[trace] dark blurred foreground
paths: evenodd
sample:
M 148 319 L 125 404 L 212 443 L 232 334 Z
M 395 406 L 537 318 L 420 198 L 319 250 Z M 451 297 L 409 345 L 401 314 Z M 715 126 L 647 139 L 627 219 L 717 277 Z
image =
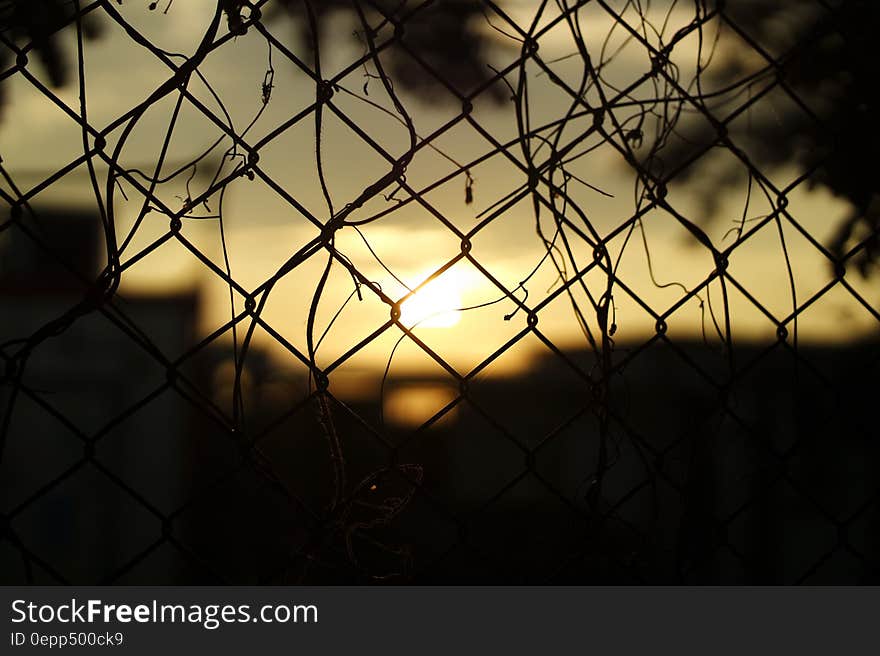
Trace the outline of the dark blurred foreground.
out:
M 586 379 L 591 365 L 584 353 L 547 354 L 522 378 L 477 378 L 463 391 L 449 379 L 389 378 L 380 410 L 378 378 L 368 394 L 347 398 L 307 396 L 307 380 L 280 376 L 269 358 L 253 352 L 246 368 L 247 437 L 230 432 L 219 408 L 228 407 L 233 357 L 226 346 L 206 345 L 176 367 L 165 368 L 113 313 L 94 312 L 44 341 L 21 366 L 13 358 L 18 342 L 77 302 L 82 295 L 69 272 L 33 267 L 40 255 L 7 230 L 0 284 L 3 354 L 8 367 L 0 393 L 5 431 L 0 472 L 0 507 L 4 520 L 0 557 L 2 583 L 269 583 L 415 582 L 430 583 L 876 583 L 880 532 L 875 384 L 880 354 L 878 342 L 839 347 L 792 346 L 790 337 L 770 345 L 741 345 L 730 355 L 708 345 L 654 340 L 636 351 L 618 343 L 614 358 L 627 364 L 615 374 L 606 425 Z M 196 297 L 128 297 L 119 307 L 169 362 L 196 344 Z M 44 211 L 46 224 L 74 226 L 44 241 L 82 275 L 96 267 L 92 241 L 76 241 L 87 216 L 58 221 Z M 343 481 L 333 456 L 335 440 L 345 464 Z

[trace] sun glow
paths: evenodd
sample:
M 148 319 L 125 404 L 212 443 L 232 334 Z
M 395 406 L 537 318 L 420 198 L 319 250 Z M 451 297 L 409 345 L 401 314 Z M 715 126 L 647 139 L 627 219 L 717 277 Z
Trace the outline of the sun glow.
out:
M 455 271 L 451 270 L 431 281 L 401 304 L 401 323 L 410 328 L 416 326 L 421 327 L 442 328 L 454 326 L 460 321 L 460 310 L 463 306 L 462 299 L 465 283 L 462 276 Z M 428 276 L 423 276 L 418 280 L 423 280 Z

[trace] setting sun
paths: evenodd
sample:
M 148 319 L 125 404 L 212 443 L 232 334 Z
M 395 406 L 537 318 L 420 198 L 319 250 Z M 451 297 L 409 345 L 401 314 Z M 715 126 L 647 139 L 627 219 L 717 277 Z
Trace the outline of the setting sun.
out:
M 463 277 L 455 271 L 450 270 L 428 283 L 405 301 L 401 304 L 401 322 L 408 327 L 423 327 L 442 328 L 454 326 L 460 321 L 460 310 L 462 306 L 462 294 L 464 287 Z M 424 280 L 428 275 L 423 275 L 418 280 Z

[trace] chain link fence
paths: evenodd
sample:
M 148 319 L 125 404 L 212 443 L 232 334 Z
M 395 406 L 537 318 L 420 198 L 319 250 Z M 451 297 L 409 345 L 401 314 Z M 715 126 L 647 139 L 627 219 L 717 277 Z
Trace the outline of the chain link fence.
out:
M 254 2 L 45 2 L 2 2 L 3 122 L 0 301 L 2 305 L 2 572 L 9 583 L 368 583 L 851 583 L 876 581 L 878 533 L 876 428 L 878 211 L 875 205 L 876 8 L 866 2 L 662 2 L 658 0 Z M 41 140 L 44 112 L 78 137 L 77 150 Z M 171 275 L 200 285 L 161 287 L 182 261 L 200 272 Z

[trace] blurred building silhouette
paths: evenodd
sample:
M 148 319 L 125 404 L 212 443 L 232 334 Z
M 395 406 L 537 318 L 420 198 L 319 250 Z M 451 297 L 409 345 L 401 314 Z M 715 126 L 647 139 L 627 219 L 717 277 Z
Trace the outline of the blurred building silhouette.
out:
M 245 434 L 230 430 L 234 363 L 228 343 L 201 348 L 173 368 L 182 379 L 170 383 L 169 370 L 135 336 L 142 335 L 171 362 L 196 344 L 197 298 L 195 294 L 115 297 L 120 312 L 92 312 L 43 342 L 26 360 L 0 464 L 0 502 L 16 540 L 0 542 L 0 568 L 7 583 L 23 581 L 29 568 L 36 581 L 163 583 L 200 582 L 348 582 L 398 574 L 401 581 L 448 583 L 794 582 L 870 582 L 878 564 L 878 460 L 875 384 L 880 346 L 874 341 L 844 347 L 739 345 L 733 353 L 736 376 L 729 381 L 731 359 L 716 347 L 699 343 L 652 344 L 632 358 L 611 385 L 604 474 L 600 475 L 601 414 L 588 381 L 593 361 L 585 352 L 539 357 L 524 376 L 471 379 L 464 399 L 455 381 L 428 376 L 391 376 L 380 399 L 378 378 L 364 384 L 365 393 L 330 400 L 331 428 L 308 396 L 308 381 L 286 374 L 259 348 L 249 354 L 243 382 Z M 39 246 L 14 223 L 0 234 L 0 341 L 9 360 L 25 338 L 82 298 L 81 277 L 94 280 L 99 268 L 98 218 L 73 212 L 39 212 Z M 338 440 L 345 467 L 344 495 L 333 504 L 335 474 L 329 432 Z M 8 376 L 0 393 L 5 414 L 15 381 Z M 632 352 L 621 343 L 614 357 L 627 358 Z M 589 503 L 601 477 L 601 497 Z
M 876 341 L 837 347 L 740 345 L 735 350 L 737 376 L 727 385 L 728 354 L 702 343 L 677 343 L 672 346 L 659 343 L 636 355 L 612 385 L 606 468 L 597 520 L 588 500 L 599 471 L 600 414 L 584 376 L 593 361 L 584 353 L 547 354 L 523 377 L 477 379 L 469 383 L 468 397 L 443 419 L 413 433 L 413 425 L 427 420 L 458 393 L 447 381 L 422 377 L 396 378 L 387 389 L 385 408 L 403 406 L 408 394 L 422 414 L 417 419 L 395 409 L 402 461 L 426 463 L 425 489 L 467 521 L 469 542 L 477 549 L 426 574 L 427 580 L 476 582 L 507 581 L 606 582 L 793 583 L 803 576 L 811 583 L 872 581 L 880 540 L 880 519 L 876 506 L 880 484 L 876 413 L 872 399 L 880 349 Z M 376 416 L 376 407 L 356 406 L 358 414 Z M 422 537 L 422 554 L 438 550 Z M 615 357 L 626 358 L 630 349 L 620 344 Z
M 13 514 L 10 524 L 17 537 L 42 561 L 55 564 L 65 579 L 99 581 L 151 542 L 144 539 L 159 522 L 116 483 L 120 481 L 161 508 L 182 496 L 187 463 L 186 438 L 191 426 L 191 408 L 165 392 L 120 422 L 119 418 L 143 402 L 166 378 L 153 357 L 122 328 L 134 326 L 164 353 L 182 353 L 194 338 L 197 304 L 195 294 L 178 295 L 128 296 L 114 300 L 126 318 L 114 312 L 93 312 L 76 320 L 66 330 L 43 341 L 23 362 L 22 389 L 17 393 L 0 466 L 0 496 L 3 514 Z M 5 359 L 17 354 L 26 338 L 67 311 L 83 298 L 86 281 L 94 280 L 99 271 L 99 218 L 76 210 L 43 209 L 18 223 L 12 221 L 0 235 L 0 338 Z M 0 571 L 7 572 L 9 584 L 23 577 L 22 556 L 5 541 L 0 548 Z M 3 413 L 7 413 L 14 382 L 7 379 L 0 391 Z M 37 562 L 29 564 L 38 581 L 53 581 Z M 94 464 L 83 459 L 94 448 Z M 168 558 L 160 568 L 172 568 Z

